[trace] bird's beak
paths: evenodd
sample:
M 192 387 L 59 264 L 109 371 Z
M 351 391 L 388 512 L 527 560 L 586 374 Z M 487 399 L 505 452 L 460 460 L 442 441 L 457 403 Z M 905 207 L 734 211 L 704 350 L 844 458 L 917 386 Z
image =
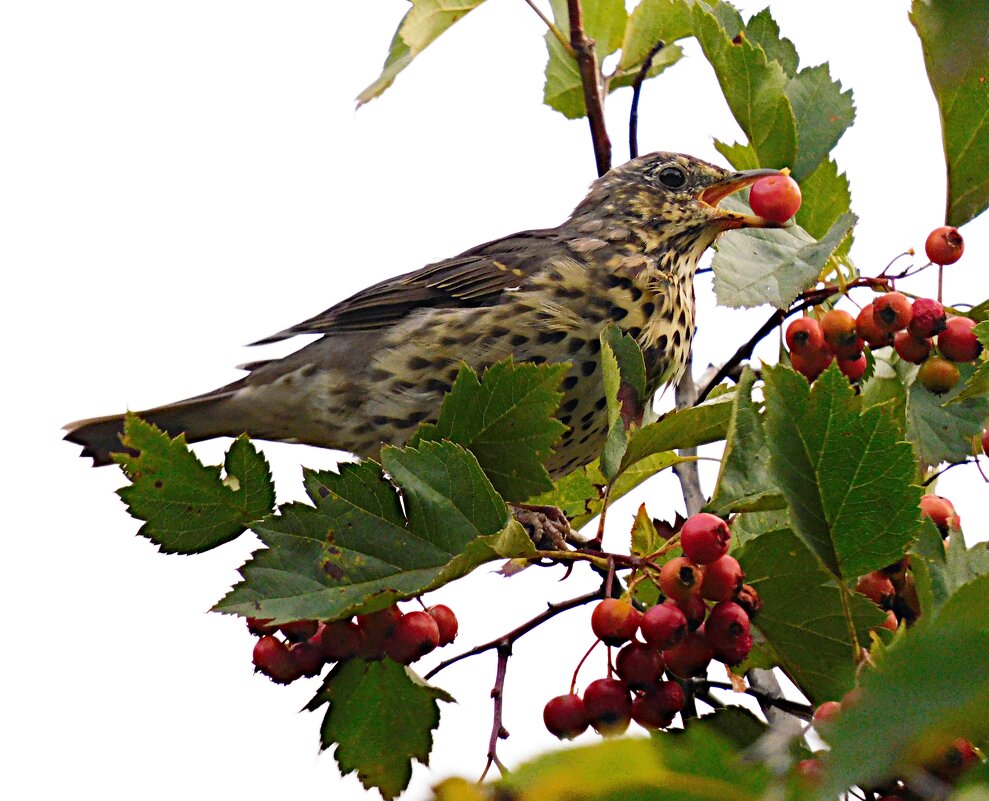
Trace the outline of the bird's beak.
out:
M 769 220 L 760 216 L 731 211 L 717 206 L 722 199 L 754 183 L 763 177 L 780 174 L 780 170 L 765 168 L 736 172 L 719 181 L 709 185 L 698 193 L 697 200 L 700 204 L 712 207 L 715 212 L 713 222 L 723 230 L 743 228 L 781 228 L 793 224 L 789 222 L 781 223 Z

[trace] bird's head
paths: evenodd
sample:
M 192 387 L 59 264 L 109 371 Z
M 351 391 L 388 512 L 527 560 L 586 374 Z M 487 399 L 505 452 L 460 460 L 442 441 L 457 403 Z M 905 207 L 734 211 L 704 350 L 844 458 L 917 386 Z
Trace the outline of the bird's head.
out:
M 594 182 L 588 195 L 576 209 L 571 219 L 582 232 L 614 241 L 624 228 L 641 242 L 644 252 L 662 256 L 665 252 L 693 266 L 699 256 L 722 232 L 742 228 L 779 228 L 788 224 L 771 221 L 759 216 L 732 211 L 718 205 L 725 197 L 753 184 L 762 177 L 780 173 L 774 169 L 761 169 L 733 172 L 688 155 L 657 152 L 634 159 L 614 168 Z

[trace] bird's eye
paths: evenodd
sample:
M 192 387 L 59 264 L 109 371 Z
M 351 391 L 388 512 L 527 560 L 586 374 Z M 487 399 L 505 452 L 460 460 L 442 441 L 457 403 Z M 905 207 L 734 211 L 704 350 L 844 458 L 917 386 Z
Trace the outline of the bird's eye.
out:
M 658 177 L 660 182 L 665 186 L 672 189 L 676 189 L 682 187 L 686 181 L 686 177 L 684 173 L 681 169 L 672 167 L 667 167 L 660 172 Z

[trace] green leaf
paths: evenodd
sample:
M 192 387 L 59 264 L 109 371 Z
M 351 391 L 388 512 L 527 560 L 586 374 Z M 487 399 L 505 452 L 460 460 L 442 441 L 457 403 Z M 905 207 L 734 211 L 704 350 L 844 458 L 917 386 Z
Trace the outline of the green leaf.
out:
M 769 473 L 769 454 L 760 413 L 751 397 L 756 375 L 747 367 L 739 380 L 728 428 L 725 450 L 722 457 L 721 468 L 714 494 L 706 510 L 724 517 L 731 512 L 738 512 L 782 508 L 784 503 Z
M 545 505 L 557 507 L 571 520 L 586 513 L 593 517 L 598 512 L 591 512 L 590 505 L 591 500 L 600 500 L 603 488 L 607 482 L 595 461 L 568 474 L 555 482 L 553 489 L 529 498 L 527 503 L 535 505 Z
M 989 551 L 984 543 L 977 543 L 968 549 L 963 534 L 959 531 L 954 531 L 951 535 L 951 546 L 946 549 L 945 564 L 945 585 L 950 593 L 954 593 L 972 581 L 984 575 L 989 574 Z
M 916 626 L 907 632 L 894 647 L 890 648 L 876 671 L 865 671 L 861 679 L 862 696 L 856 703 L 845 708 L 827 733 L 831 749 L 826 763 L 829 767 L 817 798 L 832 798 L 851 785 L 874 786 L 895 775 L 904 765 L 923 763 L 958 737 L 977 739 L 989 734 L 989 632 L 984 617 L 977 626 Z
M 358 108 L 377 97 L 390 87 L 399 73 L 421 52 L 440 35 L 469 12 L 481 4 L 485 0 L 410 0 L 412 7 L 402 19 L 392 40 L 382 72 L 377 79 L 360 93 L 357 98 Z
M 960 392 L 951 399 L 948 403 L 958 403 L 989 394 L 989 322 L 980 322 L 973 330 L 983 347 L 983 360 L 979 362 L 975 371 L 964 383 Z
M 782 36 L 778 25 L 772 16 L 769 8 L 765 8 L 750 19 L 746 26 L 745 35 L 752 41 L 763 49 L 769 59 L 777 62 L 788 76 L 793 77 L 798 69 L 799 57 L 795 47 L 792 41 Z
M 975 217 L 989 206 L 989 51 L 986 44 L 989 33 L 989 4 L 967 0 L 914 0 L 909 16 L 921 39 L 928 76 L 939 105 L 948 178 L 946 223 L 958 227 Z
M 681 0 L 642 0 L 633 10 L 629 16 L 621 46 L 621 57 L 618 71 L 627 72 L 637 71 L 657 42 L 664 41 L 668 47 L 675 41 L 691 36 L 693 32 L 692 3 Z
M 654 524 L 647 511 L 644 503 L 639 506 L 631 531 L 631 538 L 630 553 L 635 556 L 646 557 L 656 552 L 665 542 L 659 535 Z
M 728 144 L 716 139 L 714 142 L 715 147 L 735 169 L 740 171 L 759 168 L 758 156 L 750 145 L 738 143 L 732 144 Z
M 862 386 L 861 394 L 863 409 L 875 407 L 894 422 L 900 432 L 905 436 L 907 426 L 906 421 L 907 390 L 903 382 L 889 363 L 881 359 L 876 359 L 876 371 Z
M 814 238 L 824 237 L 828 231 L 842 215 L 850 211 L 851 197 L 848 179 L 844 173 L 839 174 L 836 163 L 830 159 L 824 159 L 817 168 L 801 182 L 802 204 L 796 216 L 796 222 Z
M 922 523 L 918 537 L 909 552 L 911 568 L 914 578 L 920 606 L 921 617 L 933 618 L 935 611 L 940 608 L 950 595 L 949 580 L 946 574 L 946 566 L 945 551 L 942 538 L 936 527 L 929 519 L 925 519 Z
M 226 454 L 224 466 L 226 477 L 222 479 L 220 466 L 205 467 L 187 447 L 184 434 L 172 439 L 164 432 L 133 414 L 127 414 L 123 447 L 139 451 L 137 455 L 118 453 L 113 455 L 114 461 L 121 466 L 131 484 L 118 490 L 131 515 L 145 522 L 138 533 L 154 542 L 166 553 L 200 553 L 232 540 L 271 511 L 276 499 L 267 462 L 244 435 L 236 440 Z
M 855 684 L 856 654 L 839 587 L 806 545 L 789 528 L 761 535 L 734 553 L 746 574 L 746 582 L 756 588 L 764 606 L 753 623 L 769 642 L 784 671 L 813 703 L 839 698 Z M 881 610 L 861 595 L 850 593 L 847 599 L 859 643 L 868 643 L 868 628 L 880 625 L 885 617 Z
M 741 513 L 736 516 L 731 524 L 732 536 L 732 549 L 738 548 L 744 545 L 749 541 L 764 534 L 782 529 L 789 528 L 789 521 L 787 509 L 776 509 Z
M 798 181 L 802 181 L 814 172 L 824 160 L 853 121 L 855 113 L 851 90 L 842 93 L 840 83 L 831 79 L 828 64 L 803 69 L 786 84 L 785 91 L 790 101 L 797 124 L 797 157 L 793 167 L 793 177 Z
M 789 368 L 778 366 L 763 369 L 766 411 L 765 430 L 771 455 L 770 470 L 787 501 L 794 530 L 832 572 L 848 581 L 900 559 L 918 528 L 920 488 L 913 485 L 917 466 L 912 448 L 901 440 L 897 427 L 875 407 L 861 411 L 861 402 L 835 365 L 824 372 L 811 389 L 804 378 Z
M 969 625 L 976 624 L 989 618 L 989 575 L 984 574 L 960 586 L 947 600 L 938 613 L 936 621 L 938 626 L 957 625 Z M 980 549 L 984 552 L 985 548 L 983 544 Z
M 788 308 L 800 293 L 814 284 L 829 258 L 836 251 L 857 221 L 855 214 L 842 214 L 819 242 L 797 225 L 782 229 L 749 229 L 732 233 L 719 241 L 712 265 L 715 276 L 715 289 L 719 305 L 731 307 L 754 307 L 767 304 L 783 309 Z M 746 210 L 742 204 L 729 198 L 722 205 L 733 210 Z
M 336 745 L 334 756 L 343 776 L 355 771 L 366 789 L 377 788 L 385 800 L 395 798 L 409 785 L 414 760 L 426 765 L 432 746 L 432 732 L 439 724 L 440 715 L 438 701 L 453 702 L 447 693 L 424 682 L 409 669 L 388 659 L 372 662 L 352 658 L 333 667 L 316 701 L 316 705 L 330 703 L 321 725 L 321 748 L 325 750 Z
M 989 395 L 975 395 L 959 402 L 953 402 L 976 372 L 976 368 L 970 364 L 957 364 L 962 379 L 957 386 L 943 395 L 934 394 L 915 381 L 909 386 L 907 408 L 907 437 L 915 445 L 919 459 L 924 464 L 932 466 L 945 462 L 961 462 L 972 454 L 972 438 L 981 433 L 986 418 L 989 414 Z
M 545 36 L 549 54 L 544 91 L 544 102 L 568 118 L 573 119 L 585 116 L 586 112 L 580 73 L 575 58 L 569 54 L 551 30 Z M 582 5 L 584 33 L 594 41 L 599 66 L 604 58 L 618 49 L 622 42 L 628 17 L 623 0 L 583 0 Z M 551 0 L 555 25 L 569 42 L 570 31 L 567 0 Z M 661 53 L 657 66 L 665 66 Z M 673 52 L 665 57 L 672 58 Z
M 760 166 L 780 168 L 793 165 L 797 155 L 797 131 L 793 108 L 785 93 L 788 78 L 780 63 L 769 61 L 762 47 L 744 38 L 733 40 L 734 33 L 725 30 L 714 15 L 698 4 L 693 9 L 694 33 L 714 70 L 728 105 L 757 155 Z
M 332 620 L 361 611 L 372 611 L 404 598 L 413 597 L 464 575 L 488 560 L 526 556 L 533 552 L 532 543 L 485 477 L 473 455 L 451 442 L 422 442 L 418 449 L 383 448 L 381 460 L 392 481 L 386 480 L 379 465 L 371 461 L 340 465 L 340 472 L 306 473 L 306 489 L 318 506 L 291 502 L 253 528 L 266 546 L 240 569 L 244 578 L 215 607 L 217 611 L 270 618 L 277 623 L 302 619 Z
M 634 339 L 612 324 L 601 331 L 601 357 L 603 381 L 608 413 L 609 431 L 600 460 L 601 470 L 608 479 L 613 479 L 617 474 L 628 443 L 628 433 L 633 425 L 640 426 L 646 401 L 646 375 L 643 355 Z
M 492 365 L 486 370 L 481 381 L 469 366 L 462 365 L 451 389 L 443 400 L 437 424 L 421 426 L 411 444 L 442 439 L 454 442 L 471 451 L 497 491 L 507 500 L 520 502 L 537 493 L 546 491 L 553 486 L 543 462 L 565 429 L 564 425 L 553 417 L 563 396 L 557 389 L 570 366 L 564 364 L 546 365 L 516 364 L 509 360 Z

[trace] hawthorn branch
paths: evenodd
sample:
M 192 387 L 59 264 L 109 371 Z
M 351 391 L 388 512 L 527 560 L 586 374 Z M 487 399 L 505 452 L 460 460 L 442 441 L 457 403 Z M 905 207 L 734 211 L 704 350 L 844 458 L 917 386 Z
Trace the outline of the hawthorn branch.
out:
M 595 41 L 586 35 L 583 26 L 583 14 L 580 0 L 568 0 L 568 9 L 570 32 L 570 44 L 580 72 L 584 99 L 595 156 L 598 175 L 603 175 L 611 168 L 611 144 L 607 131 L 604 117 L 602 84 L 595 45 Z
M 674 464 L 673 470 L 680 483 L 686 509 L 687 517 L 695 514 L 703 508 L 705 500 L 701 487 L 696 459 L 688 459 Z M 697 403 L 697 388 L 692 376 L 692 358 L 688 356 L 686 369 L 681 379 L 676 386 L 675 394 L 676 408 L 680 409 L 692 406 Z M 679 449 L 680 457 L 697 457 L 697 447 Z
M 641 66 L 633 82 L 632 87 L 633 92 L 630 111 L 628 131 L 629 135 L 629 158 L 636 158 L 638 154 L 637 126 L 638 122 L 638 107 L 642 85 L 652 65 L 654 57 L 665 47 L 665 41 L 659 40 L 648 53 Z
M 762 704 L 782 711 L 789 715 L 809 720 L 812 716 L 814 711 L 811 706 L 784 698 L 775 691 L 764 689 L 754 686 L 750 684 L 743 692 L 755 698 Z M 735 690 L 731 683 L 702 679 L 695 679 L 691 681 L 691 685 L 705 692 L 711 689 Z
M 503 711 L 504 689 L 508 660 L 512 653 L 511 643 L 497 646 L 498 660 L 497 664 L 495 684 L 491 692 L 493 703 L 492 727 L 489 741 L 486 764 L 478 783 L 483 782 L 491 766 L 496 765 L 503 776 L 508 771 L 497 755 L 497 744 L 500 739 L 507 739 L 509 735 L 503 724 Z

